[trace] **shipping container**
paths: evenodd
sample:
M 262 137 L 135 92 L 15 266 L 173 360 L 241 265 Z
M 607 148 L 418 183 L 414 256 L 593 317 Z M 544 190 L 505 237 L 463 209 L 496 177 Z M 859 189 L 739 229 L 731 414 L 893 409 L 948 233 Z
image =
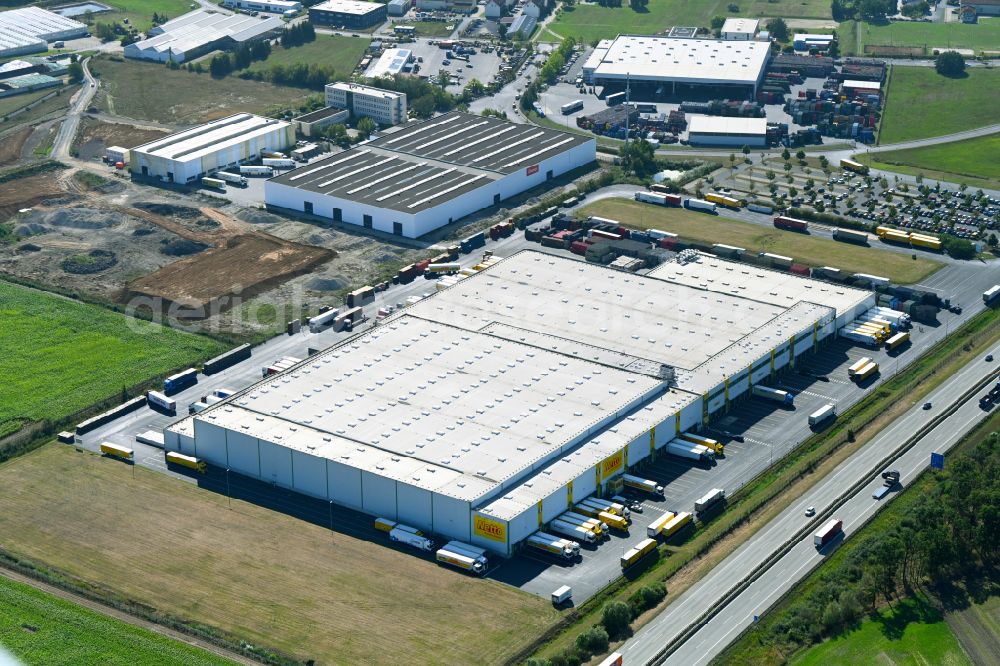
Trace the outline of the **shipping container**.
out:
M 694 507 L 696 512 L 700 512 L 704 511 L 715 504 L 725 499 L 725 493 L 724 489 L 715 488 L 709 491 L 695 502 Z
M 134 459 L 134 450 L 130 448 L 118 445 L 108 442 L 102 442 L 100 445 L 100 451 L 103 454 L 121 459 L 130 461 Z
M 786 391 L 761 385 L 754 385 L 752 388 L 752 395 L 790 406 L 794 404 L 794 395 Z
M 835 228 L 833 232 L 833 238 L 838 241 L 862 245 L 868 245 L 868 234 L 860 231 L 855 231 L 839 228 Z
M 747 204 L 747 209 L 751 211 L 767 215 L 771 215 L 773 212 L 773 207 L 754 203 Z
M 807 231 L 809 226 L 807 221 L 785 216 L 776 216 L 773 220 L 773 226 L 777 228 L 794 231 Z
M 623 481 L 625 486 L 652 494 L 662 496 L 664 492 L 663 486 L 657 484 L 653 481 L 645 479 L 628 474 L 623 474 Z
M 154 406 L 167 413 L 176 414 L 176 401 L 170 398 L 158 391 L 151 390 L 146 393 L 147 404 Z
M 655 538 L 661 534 L 665 526 L 675 517 L 674 513 L 668 511 L 647 526 L 647 536 L 650 538 Z
M 712 213 L 716 213 L 716 205 L 711 202 L 693 198 L 688 198 L 683 203 L 684 207 L 688 209 L 708 212 Z
M 203 460 L 193 456 L 186 455 L 176 452 L 166 452 L 165 456 L 165 460 L 168 465 L 172 464 L 192 469 L 203 474 L 207 471 L 207 463 Z
M 827 544 L 842 533 L 843 524 L 841 520 L 834 518 L 825 524 L 819 531 L 814 534 L 814 546 L 821 547 Z
M 350 292 L 347 296 L 346 301 L 348 307 L 355 307 L 362 306 L 374 300 L 375 296 L 375 288 L 371 286 L 366 286 Z
M 194 368 L 190 368 L 165 378 L 163 385 L 163 394 L 170 395 L 180 391 L 197 383 L 197 377 L 198 371 Z
M 809 415 L 808 422 L 810 426 L 815 426 L 827 420 L 836 416 L 836 409 L 834 404 L 827 404 Z
M 624 553 L 620 561 L 622 569 L 626 569 L 636 564 L 646 556 L 653 552 L 657 549 L 657 542 L 655 539 L 647 538 L 642 540 L 633 547 Z
M 890 337 L 886 341 L 886 349 L 891 351 L 903 346 L 910 341 L 910 336 L 909 332 L 899 332 Z
M 206 375 L 210 375 L 232 366 L 241 361 L 251 357 L 252 349 L 249 344 L 243 344 L 210 360 L 205 362 L 202 372 Z

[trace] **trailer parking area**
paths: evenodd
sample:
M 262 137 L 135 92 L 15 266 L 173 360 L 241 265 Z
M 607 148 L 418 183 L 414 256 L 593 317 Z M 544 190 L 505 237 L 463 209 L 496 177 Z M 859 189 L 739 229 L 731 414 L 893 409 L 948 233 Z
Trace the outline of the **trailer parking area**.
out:
M 334 511 L 335 531 L 329 531 L 327 506 L 312 506 L 314 525 L 281 512 L 282 493 L 265 484 L 243 485 L 230 478 L 232 493 L 251 500 L 226 502 L 224 472 L 196 479 L 203 489 L 159 473 L 55 443 L 0 465 L 0 498 L 5 508 L 0 523 L 5 551 L 46 564 L 101 590 L 145 603 L 161 612 L 212 626 L 253 643 L 274 648 L 302 662 L 313 658 L 319 663 L 502 663 L 557 619 L 549 602 L 509 587 L 459 574 L 411 551 L 396 550 L 360 514 Z

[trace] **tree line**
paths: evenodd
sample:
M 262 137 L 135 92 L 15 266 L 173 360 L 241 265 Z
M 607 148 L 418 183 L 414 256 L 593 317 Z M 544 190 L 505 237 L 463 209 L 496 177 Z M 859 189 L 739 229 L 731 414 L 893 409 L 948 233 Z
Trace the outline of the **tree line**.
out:
M 270 42 L 264 40 L 241 45 L 233 51 L 216 54 L 209 62 L 209 71 L 213 77 L 224 77 L 235 71 L 244 69 L 256 61 L 266 60 L 272 51 Z
M 538 98 L 540 81 L 551 85 L 555 83 L 567 59 L 574 51 L 577 42 L 572 38 L 567 38 L 561 42 L 557 48 L 549 55 L 541 69 L 537 78 L 526 87 L 520 101 L 521 110 L 530 111 Z
M 831 10 L 833 19 L 839 21 L 863 19 L 868 21 L 881 19 L 895 14 L 897 10 L 897 0 L 831 0 Z

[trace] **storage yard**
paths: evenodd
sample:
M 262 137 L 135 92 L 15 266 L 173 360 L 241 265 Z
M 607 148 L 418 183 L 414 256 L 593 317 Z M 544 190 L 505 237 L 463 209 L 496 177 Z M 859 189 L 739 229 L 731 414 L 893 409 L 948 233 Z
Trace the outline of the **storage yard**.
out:
M 262 480 L 507 555 L 545 523 L 555 520 L 575 502 L 620 481 L 622 472 L 643 462 L 750 390 L 748 382 L 761 383 L 874 305 L 874 294 L 762 269 L 726 265 L 760 284 L 744 294 L 723 280 L 716 286 L 705 281 L 719 270 L 702 262 L 665 264 L 655 277 L 634 276 L 533 252 L 521 252 L 423 301 L 343 347 L 335 347 L 269 381 L 177 423 L 164 432 L 166 447 Z M 348 381 L 355 398 L 313 414 L 325 386 Z M 406 358 L 387 375 L 378 363 L 390 357 Z M 672 316 L 657 301 L 691 303 Z M 416 390 L 433 383 L 435 398 L 425 398 Z M 416 377 L 407 386 L 391 384 L 411 373 Z M 615 286 L 597 295 L 587 284 Z M 531 311 L 521 306 L 531 296 Z

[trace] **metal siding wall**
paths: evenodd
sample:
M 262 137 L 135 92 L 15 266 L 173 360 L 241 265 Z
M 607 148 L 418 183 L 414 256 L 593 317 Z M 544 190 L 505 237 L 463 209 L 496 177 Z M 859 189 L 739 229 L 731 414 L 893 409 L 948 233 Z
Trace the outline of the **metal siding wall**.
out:
M 709 413 L 713 413 L 721 409 L 725 406 L 725 393 L 723 392 L 709 400 L 708 409 Z
M 260 478 L 260 470 L 258 440 L 245 434 L 234 431 L 228 431 L 227 435 L 228 461 L 228 466 L 239 473 L 256 478 Z
M 296 491 L 315 497 L 327 499 L 327 489 L 326 465 L 324 460 L 310 454 L 299 451 L 292 451 L 292 466 L 294 478 L 294 487 Z
M 681 412 L 681 430 L 686 431 L 702 423 L 702 403 L 703 399 L 699 397 L 692 403 L 684 407 Z M 669 436 L 671 439 L 675 436 L 673 430 Z
M 795 351 L 794 353 L 796 357 L 809 350 L 812 346 L 812 332 L 811 331 L 801 333 L 802 339 L 796 338 Z
M 630 467 L 636 464 L 645 458 L 649 456 L 650 452 L 649 442 L 650 438 L 647 431 L 637 438 L 631 441 L 628 445 L 627 456 L 628 466 Z
M 734 382 L 731 382 L 729 388 L 729 397 L 730 401 L 738 397 L 749 390 L 748 375 L 745 374 L 742 378 Z
M 207 422 L 195 421 L 196 455 L 215 465 L 223 467 L 228 466 L 226 450 L 226 432 L 223 428 Z
M 435 493 L 433 497 L 433 519 L 435 532 L 459 540 L 468 542 L 471 532 L 470 523 L 471 510 L 469 502 L 448 497 Z
M 568 500 L 568 486 L 564 486 L 543 499 L 543 506 L 542 517 L 544 523 L 548 523 L 556 517 L 567 510 Z M 537 522 L 537 513 L 536 515 L 536 524 Z
M 262 480 L 273 483 L 286 488 L 293 488 L 291 450 L 283 445 L 273 443 L 263 440 L 259 440 L 260 458 L 260 476 Z
M 769 354 L 768 356 L 768 360 L 765 364 L 753 371 L 753 384 L 757 384 L 767 379 L 770 375 L 770 367 Z
M 332 460 L 327 460 L 326 462 L 329 479 L 329 494 L 327 498 L 345 506 L 361 510 L 363 509 L 361 471 L 357 469 Z
M 513 519 L 508 524 L 508 542 L 512 548 L 517 543 L 523 540 L 538 530 L 537 515 L 537 506 L 526 507 L 524 511 Z
M 403 482 L 397 482 L 396 486 L 398 510 L 397 515 L 397 520 L 422 529 L 436 530 L 436 526 L 433 524 L 432 495 L 431 491 L 419 488 Z
M 179 451 L 187 455 L 195 455 L 195 439 L 189 435 L 179 435 L 178 436 Z
M 573 480 L 573 494 L 574 502 L 578 502 L 581 499 L 596 492 L 597 488 L 596 474 L 593 467 L 589 467 L 581 473 L 578 477 Z
M 182 452 L 179 433 L 164 428 L 162 432 L 164 440 L 164 450 L 168 452 Z
M 362 470 L 362 500 L 364 511 L 393 520 L 397 520 L 396 481 Z

